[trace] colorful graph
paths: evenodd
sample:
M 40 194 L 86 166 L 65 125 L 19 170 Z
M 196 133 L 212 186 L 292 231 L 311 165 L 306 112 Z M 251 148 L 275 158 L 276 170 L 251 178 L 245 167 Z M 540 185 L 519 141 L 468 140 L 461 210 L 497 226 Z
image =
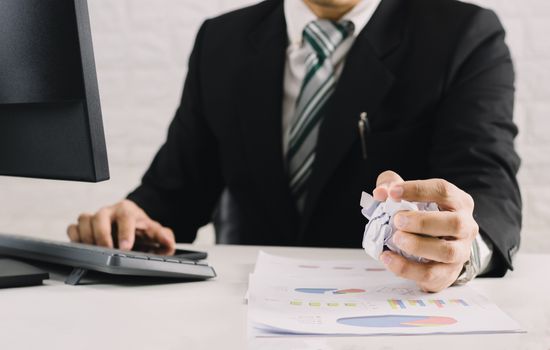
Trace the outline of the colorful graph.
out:
M 395 310 L 401 309 L 405 309 L 409 307 L 425 307 L 428 305 L 432 305 L 438 308 L 443 308 L 447 305 L 470 306 L 467 302 L 462 299 L 451 299 L 447 300 L 435 299 L 424 300 L 418 299 L 409 299 L 405 300 L 397 299 L 388 299 L 387 301 L 390 307 Z
M 301 306 L 318 307 L 322 307 L 326 306 L 331 308 L 340 307 L 357 307 L 361 304 L 354 302 L 328 302 L 324 303 L 317 301 L 306 302 L 299 300 L 291 300 L 289 305 L 296 306 Z
M 333 294 L 351 294 L 362 293 L 367 292 L 363 289 L 351 288 L 353 289 L 344 289 L 338 290 L 333 292 Z
M 323 294 L 328 292 L 332 292 L 337 290 L 339 289 L 333 288 L 296 288 L 295 291 L 297 292 L 311 294 Z
M 423 300 L 407 300 L 409 305 L 412 306 L 418 306 L 425 307 L 426 305 Z
M 345 289 L 329 288 L 296 288 L 295 291 L 300 293 L 313 294 L 323 294 L 327 293 L 339 295 L 344 294 L 352 294 L 365 293 L 366 291 L 367 290 L 356 288 Z
M 432 299 L 428 301 L 430 302 L 429 303 L 434 305 L 438 307 L 439 308 L 443 308 L 445 304 L 445 301 L 442 300 Z
M 394 299 L 389 299 L 388 302 L 391 308 L 394 309 L 405 309 L 406 307 L 403 301 L 402 300 Z
M 343 318 L 337 320 L 338 323 L 351 326 L 362 327 L 369 327 L 386 328 L 395 327 L 400 328 L 423 327 L 431 327 L 448 326 L 456 323 L 457 322 L 454 318 L 438 316 L 404 315 L 380 315 L 378 316 L 367 316 Z

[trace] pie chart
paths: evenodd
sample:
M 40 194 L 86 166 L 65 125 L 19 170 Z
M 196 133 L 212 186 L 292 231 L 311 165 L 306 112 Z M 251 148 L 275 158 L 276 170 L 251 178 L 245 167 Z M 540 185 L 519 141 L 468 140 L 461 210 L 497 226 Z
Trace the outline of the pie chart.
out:
M 335 288 L 296 288 L 295 291 L 297 292 L 311 294 L 323 294 L 327 292 L 332 292 L 338 290 Z
M 338 294 L 338 295 L 343 294 L 353 294 L 362 293 L 366 292 L 366 290 L 358 288 L 343 289 L 331 288 L 296 288 L 295 291 L 297 292 L 311 294 L 323 294 L 327 293 Z
M 350 289 L 342 289 L 334 291 L 333 294 L 350 294 L 363 293 L 366 291 L 363 289 L 356 288 L 352 288 Z
M 453 318 L 449 317 L 437 316 L 411 315 L 379 315 L 375 316 L 366 316 L 343 318 L 338 319 L 337 322 L 341 324 L 359 327 L 392 328 L 434 327 L 447 326 L 457 323 L 457 321 Z

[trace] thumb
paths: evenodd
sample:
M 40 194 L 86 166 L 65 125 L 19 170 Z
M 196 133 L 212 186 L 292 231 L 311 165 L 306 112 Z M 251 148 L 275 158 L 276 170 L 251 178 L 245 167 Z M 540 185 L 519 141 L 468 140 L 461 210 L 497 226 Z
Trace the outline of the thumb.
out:
M 376 200 L 381 201 L 386 200 L 389 195 L 389 189 L 393 183 L 400 183 L 405 182 L 396 172 L 389 170 L 383 172 L 378 176 L 375 190 L 373 191 L 373 195 Z

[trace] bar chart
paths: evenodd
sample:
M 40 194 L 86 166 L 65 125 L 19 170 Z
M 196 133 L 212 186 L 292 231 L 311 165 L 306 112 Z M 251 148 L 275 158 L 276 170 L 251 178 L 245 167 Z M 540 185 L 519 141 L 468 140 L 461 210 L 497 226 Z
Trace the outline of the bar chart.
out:
M 468 307 L 469 303 L 462 299 L 388 299 L 387 301 L 390 307 L 395 310 L 411 308 L 419 307 L 420 308 L 424 308 L 428 306 L 434 306 L 441 309 L 450 306 L 455 306 Z

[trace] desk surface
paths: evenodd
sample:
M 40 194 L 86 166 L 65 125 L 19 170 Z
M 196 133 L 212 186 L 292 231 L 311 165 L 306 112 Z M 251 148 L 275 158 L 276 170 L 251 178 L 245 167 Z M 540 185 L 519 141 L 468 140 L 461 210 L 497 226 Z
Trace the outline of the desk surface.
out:
M 483 335 L 372 337 L 308 337 L 277 339 L 248 339 L 246 333 L 246 306 L 242 300 L 247 287 L 247 276 L 252 270 L 259 247 L 227 246 L 208 247 L 211 263 L 217 270 L 219 278 L 204 282 L 146 285 L 92 284 L 74 287 L 64 285 L 60 279 L 47 281 L 46 286 L 0 290 L 0 348 L 5 349 L 160 349 L 396 349 L 550 349 L 550 281 L 547 270 L 550 265 L 550 255 L 537 255 L 519 254 L 516 260 L 516 270 L 502 279 L 477 279 L 471 285 L 490 298 L 520 323 L 528 334 Z M 363 250 L 286 248 L 270 247 L 266 251 L 274 254 L 315 259 L 358 259 L 364 257 Z

